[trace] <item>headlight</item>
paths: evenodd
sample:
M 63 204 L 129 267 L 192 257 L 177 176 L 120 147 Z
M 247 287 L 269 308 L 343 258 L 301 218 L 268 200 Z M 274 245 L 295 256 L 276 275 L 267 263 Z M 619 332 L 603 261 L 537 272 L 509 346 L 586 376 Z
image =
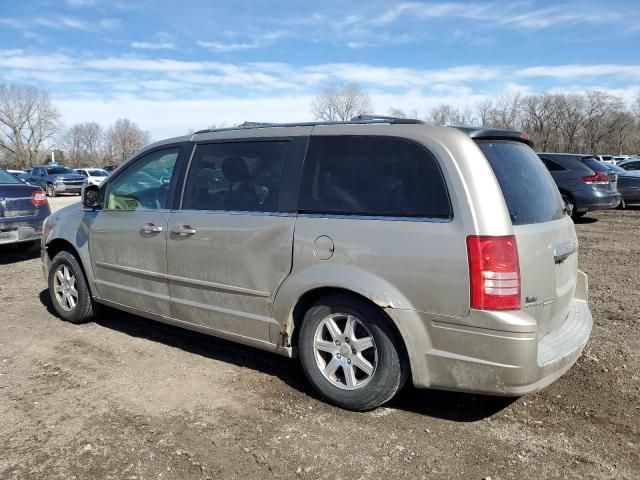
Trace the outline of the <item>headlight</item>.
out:
M 62 184 L 64 183 L 62 179 L 58 178 L 57 177 L 54 181 L 54 183 L 58 184 Z

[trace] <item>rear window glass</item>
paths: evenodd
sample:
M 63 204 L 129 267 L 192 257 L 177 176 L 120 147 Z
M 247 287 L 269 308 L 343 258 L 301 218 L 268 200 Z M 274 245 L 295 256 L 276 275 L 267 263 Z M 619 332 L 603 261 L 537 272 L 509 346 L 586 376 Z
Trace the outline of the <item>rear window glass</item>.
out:
M 509 141 L 480 141 L 476 141 L 490 164 L 501 188 L 513 225 L 521 225 L 539 223 L 555 220 L 563 217 L 564 211 L 560 195 L 553 180 L 542 162 L 530 147 L 522 143 Z
M 304 165 L 299 205 L 299 210 L 306 213 L 324 213 L 349 215 L 440 218 L 447 219 L 452 216 L 448 194 L 443 176 L 435 157 L 423 147 L 413 142 L 401 138 L 378 136 L 323 136 L 312 137 Z
M 22 183 L 16 176 L 3 170 L 0 170 L 0 184 L 18 184 Z
M 585 158 L 581 161 L 590 168 L 596 172 L 600 172 L 607 173 L 609 172 L 609 168 L 604 164 L 592 157 L 588 158 Z

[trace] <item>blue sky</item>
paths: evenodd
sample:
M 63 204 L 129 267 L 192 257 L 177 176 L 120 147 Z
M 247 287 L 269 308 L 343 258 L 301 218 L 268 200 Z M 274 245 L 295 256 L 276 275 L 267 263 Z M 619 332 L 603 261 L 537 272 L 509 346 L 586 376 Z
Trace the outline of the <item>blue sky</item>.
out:
M 49 91 L 67 124 L 93 120 L 106 125 L 121 117 L 130 117 L 158 139 L 221 122 L 310 120 L 310 99 L 326 86 L 355 80 L 371 94 L 376 111 L 386 113 L 391 106 L 423 113 L 442 101 L 463 107 L 506 90 L 527 92 L 605 90 L 630 100 L 640 88 L 640 4 L 639 0 L 547 1 L 425 1 L 395 2 L 375 0 L 360 2 L 326 0 L 321 2 L 241 0 L 231 2 L 119 0 L 0 0 L 0 82 L 28 83 Z

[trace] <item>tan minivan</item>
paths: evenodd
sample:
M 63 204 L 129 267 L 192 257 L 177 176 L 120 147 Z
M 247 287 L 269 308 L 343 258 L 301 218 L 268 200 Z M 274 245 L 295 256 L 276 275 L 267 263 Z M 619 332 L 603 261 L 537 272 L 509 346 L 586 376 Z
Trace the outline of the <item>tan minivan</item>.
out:
M 417 387 L 517 396 L 537 391 L 561 376 L 576 361 L 590 335 L 592 321 L 587 302 L 587 277 L 578 270 L 577 241 L 573 224 L 552 179 L 524 136 L 512 131 L 459 127 L 429 127 L 419 121 L 384 117 L 360 117 L 350 122 L 268 125 L 204 131 L 151 144 L 115 171 L 102 185 L 84 188 L 83 203 L 56 212 L 45 222 L 42 246 L 43 268 L 58 316 L 75 323 L 89 320 L 101 304 L 291 357 L 298 356 L 309 381 L 326 399 L 342 407 L 357 410 L 373 409 L 392 398 L 408 378 Z

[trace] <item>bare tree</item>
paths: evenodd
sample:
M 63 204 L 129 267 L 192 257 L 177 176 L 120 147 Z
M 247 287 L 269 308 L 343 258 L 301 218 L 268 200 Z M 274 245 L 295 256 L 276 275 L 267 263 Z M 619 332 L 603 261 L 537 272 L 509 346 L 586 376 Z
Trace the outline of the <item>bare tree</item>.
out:
M 585 101 L 582 114 L 582 126 L 584 130 L 584 145 L 586 153 L 597 154 L 601 142 L 607 135 L 610 131 L 606 122 L 607 117 L 611 116 L 616 110 L 621 110 L 623 106 L 621 99 L 600 91 L 588 91 L 584 96 Z
M 8 85 L 0 84 L 0 151 L 4 152 L 6 159 L 18 167 L 32 166 L 38 161 L 41 151 L 59 128 L 59 120 L 60 116 L 56 108 L 52 104 L 48 95 L 31 86 L 14 84 Z
M 315 119 L 327 121 L 334 121 L 339 120 L 344 121 L 349 120 L 354 116 L 372 113 L 373 109 L 371 100 L 369 94 L 365 92 L 355 83 L 348 83 L 340 86 L 327 88 L 319 95 L 312 100 L 312 113 Z
M 105 144 L 105 156 L 108 162 L 122 162 L 150 142 L 150 136 L 149 132 L 141 130 L 138 125 L 130 120 L 126 119 L 119 119 L 107 130 Z
M 626 153 L 625 148 L 627 145 L 633 131 L 638 129 L 638 124 L 633 114 L 627 111 L 616 111 L 611 116 L 609 120 L 609 126 L 610 136 L 608 134 L 607 151 L 613 152 L 617 154 L 622 154 Z
M 520 117 L 522 101 L 522 94 L 519 92 L 504 92 L 498 96 L 495 102 L 495 107 L 493 111 L 493 117 L 492 126 L 497 128 L 516 129 L 520 128 Z
M 578 135 L 580 131 L 582 123 L 582 113 L 584 102 L 583 96 L 576 94 L 569 94 L 567 95 L 561 95 L 557 96 L 559 105 L 558 109 L 559 113 L 559 130 L 562 147 L 558 148 L 568 152 L 574 152 L 578 145 Z
M 476 117 L 481 127 L 489 127 L 493 113 L 494 107 L 494 102 L 490 99 L 486 99 L 475 104 L 475 109 Z
M 522 102 L 522 128 L 536 139 L 536 145 L 543 151 L 557 150 L 557 133 L 560 119 L 558 102 L 555 95 L 547 94 L 541 95 L 530 95 L 524 98 Z
M 77 166 L 85 165 L 96 166 L 100 166 L 104 150 L 105 136 L 102 126 L 95 122 L 86 122 L 84 123 L 75 124 L 66 131 L 61 143 L 67 154 L 66 156 L 71 164 Z
M 390 107 L 387 115 L 398 118 L 403 118 L 418 119 L 419 115 L 417 109 L 413 109 L 407 112 L 401 109 L 393 107 Z

